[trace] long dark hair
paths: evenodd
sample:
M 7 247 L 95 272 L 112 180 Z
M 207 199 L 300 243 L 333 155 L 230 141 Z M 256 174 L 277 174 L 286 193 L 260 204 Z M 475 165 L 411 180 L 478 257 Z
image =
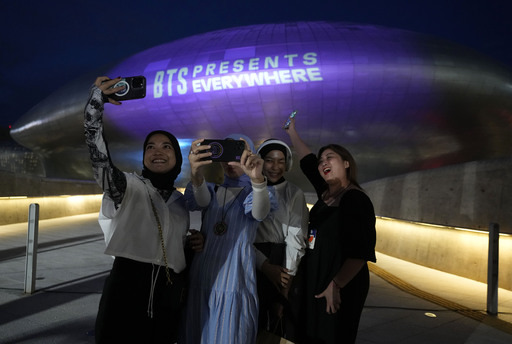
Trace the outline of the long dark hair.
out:
M 328 144 L 328 145 L 321 147 L 318 153 L 317 159 L 320 160 L 321 155 L 326 149 L 330 149 L 340 156 L 344 160 L 349 162 L 349 166 L 346 170 L 348 180 L 353 184 L 359 188 L 361 188 L 357 180 L 357 165 L 355 160 L 352 155 L 347 149 L 340 145 L 336 144 Z

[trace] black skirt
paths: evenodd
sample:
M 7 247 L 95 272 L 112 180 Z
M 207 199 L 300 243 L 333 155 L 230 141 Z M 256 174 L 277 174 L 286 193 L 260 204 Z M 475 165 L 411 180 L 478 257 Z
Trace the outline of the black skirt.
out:
M 176 342 L 186 288 L 185 273 L 177 274 L 171 270 L 171 276 L 172 284 L 168 284 L 165 267 L 136 261 L 120 257 L 116 257 L 111 271 L 105 282 L 97 316 L 95 330 L 96 343 L 171 343 Z

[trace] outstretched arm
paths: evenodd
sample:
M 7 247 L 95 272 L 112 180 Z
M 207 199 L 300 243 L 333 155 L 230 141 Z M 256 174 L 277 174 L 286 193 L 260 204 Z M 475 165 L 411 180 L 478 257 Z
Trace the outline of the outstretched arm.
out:
M 84 115 L 84 122 L 85 140 L 88 147 L 95 180 L 105 193 L 113 200 L 117 208 L 122 201 L 126 188 L 126 177 L 123 172 L 114 166 L 110 158 L 108 147 L 103 135 L 103 114 L 104 106 L 103 91 L 117 82 L 117 79 L 111 80 L 107 77 L 98 77 L 91 89 L 90 96 L 85 108 Z M 117 105 L 121 103 L 109 99 L 110 102 Z M 109 89 L 107 92 L 113 91 Z
M 296 129 L 295 124 L 295 118 L 291 118 L 289 128 L 285 129 L 288 134 L 290 137 L 293 146 L 298 155 L 299 159 L 299 160 L 306 156 L 307 155 L 312 153 L 311 149 L 306 144 L 299 135 Z

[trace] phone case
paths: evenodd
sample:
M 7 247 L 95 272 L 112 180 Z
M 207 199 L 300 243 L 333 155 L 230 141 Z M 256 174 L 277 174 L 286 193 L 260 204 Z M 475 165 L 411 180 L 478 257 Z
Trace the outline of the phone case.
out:
M 125 89 L 115 93 L 107 96 L 112 99 L 119 101 L 144 98 L 146 95 L 146 78 L 143 76 L 137 76 L 133 77 L 127 77 L 122 79 L 111 88 L 115 88 L 121 86 L 125 86 Z
M 221 139 L 205 139 L 200 145 L 209 145 L 211 146 L 210 150 L 213 154 L 210 156 L 204 160 L 212 160 L 218 162 L 240 161 L 241 156 L 245 148 L 245 142 L 241 140 Z
M 289 116 L 283 127 L 284 129 L 288 129 L 291 122 L 291 119 L 295 117 L 297 113 L 296 109 L 295 111 L 292 112 Z

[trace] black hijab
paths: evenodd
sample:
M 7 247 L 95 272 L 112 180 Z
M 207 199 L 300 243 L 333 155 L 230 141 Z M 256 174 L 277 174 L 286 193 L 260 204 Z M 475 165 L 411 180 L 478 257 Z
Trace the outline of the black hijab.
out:
M 178 176 L 181 171 L 182 161 L 182 156 L 180 148 L 178 141 L 175 136 L 168 132 L 163 130 L 156 130 L 148 134 L 144 142 L 143 149 L 143 165 L 142 176 L 150 180 L 153 186 L 158 189 L 165 190 L 174 190 L 174 182 Z M 164 173 L 155 173 L 149 170 L 144 164 L 144 158 L 146 150 L 146 147 L 150 138 L 156 134 L 161 134 L 168 137 L 174 149 L 176 159 L 176 163 L 173 169 L 168 172 Z

